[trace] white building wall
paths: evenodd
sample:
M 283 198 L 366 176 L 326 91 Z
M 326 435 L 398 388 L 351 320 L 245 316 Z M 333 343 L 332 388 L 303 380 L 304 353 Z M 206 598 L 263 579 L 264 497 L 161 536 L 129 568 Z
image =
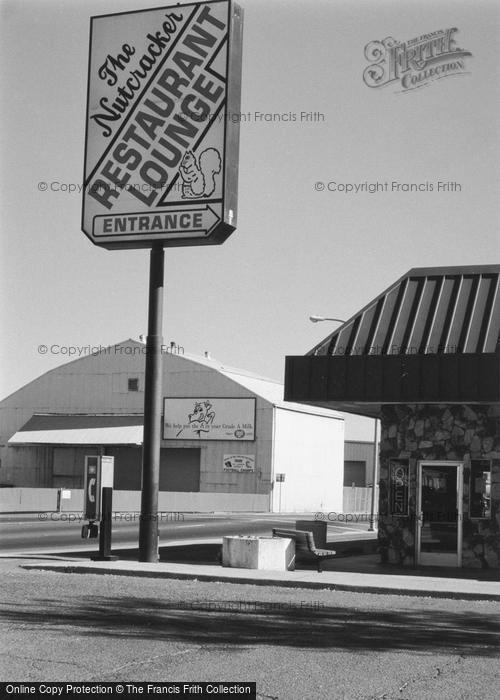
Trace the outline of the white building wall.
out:
M 320 416 L 286 409 L 275 408 L 275 419 L 274 468 L 273 472 L 274 486 L 272 498 L 274 512 L 279 512 L 280 485 L 281 487 L 281 512 L 341 512 L 343 499 L 344 424 L 343 419 Z M 276 482 L 276 473 L 285 473 L 285 481 L 281 484 Z

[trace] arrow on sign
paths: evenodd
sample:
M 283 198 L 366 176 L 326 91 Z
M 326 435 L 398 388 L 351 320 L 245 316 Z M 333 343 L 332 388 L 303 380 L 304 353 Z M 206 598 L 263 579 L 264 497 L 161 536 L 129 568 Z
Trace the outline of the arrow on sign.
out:
M 98 216 L 94 217 L 94 237 L 112 239 L 116 237 L 131 236 L 151 235 L 174 236 L 180 235 L 197 237 L 209 235 L 221 220 L 218 215 L 208 204 L 202 207 L 190 208 L 175 208 L 145 213 L 136 213 Z

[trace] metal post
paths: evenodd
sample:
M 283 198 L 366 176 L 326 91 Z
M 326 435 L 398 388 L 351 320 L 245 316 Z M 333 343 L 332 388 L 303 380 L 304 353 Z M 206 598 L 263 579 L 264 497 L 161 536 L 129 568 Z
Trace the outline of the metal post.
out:
M 113 489 L 110 487 L 103 487 L 101 499 L 101 516 L 99 538 L 99 555 L 91 557 L 92 560 L 99 561 L 115 561 L 118 557 L 111 554 L 112 532 L 112 505 Z
M 148 332 L 146 344 L 143 453 L 142 458 L 142 481 L 141 514 L 139 532 L 139 562 L 157 562 L 159 558 L 158 547 L 158 524 L 157 520 L 158 506 L 162 399 L 162 326 L 164 271 L 164 251 L 162 246 L 153 246 L 150 255 L 149 309 L 148 316 Z
M 371 506 L 370 519 L 368 531 L 375 531 L 374 523 L 374 519 L 376 499 L 377 490 L 378 472 L 377 468 L 378 454 L 378 419 L 375 419 L 374 426 L 374 440 L 373 463 L 373 472 L 371 502 Z

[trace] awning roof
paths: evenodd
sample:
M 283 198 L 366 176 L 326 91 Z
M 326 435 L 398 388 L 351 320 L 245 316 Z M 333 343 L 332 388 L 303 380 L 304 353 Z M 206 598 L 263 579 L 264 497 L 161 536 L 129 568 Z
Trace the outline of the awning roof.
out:
M 72 445 L 141 445 L 143 440 L 143 415 L 76 415 L 34 414 L 23 427 L 10 438 L 8 445 L 37 444 Z
M 492 353 L 496 351 L 500 329 L 500 265 L 487 265 L 474 267 L 416 268 L 411 270 L 315 347 L 307 354 L 336 356 L 343 355 L 360 356 L 367 355 Z
M 499 403 L 500 396 L 500 265 L 412 269 L 304 356 L 286 357 L 285 399 L 375 417 L 379 414 L 383 404 L 471 403 Z

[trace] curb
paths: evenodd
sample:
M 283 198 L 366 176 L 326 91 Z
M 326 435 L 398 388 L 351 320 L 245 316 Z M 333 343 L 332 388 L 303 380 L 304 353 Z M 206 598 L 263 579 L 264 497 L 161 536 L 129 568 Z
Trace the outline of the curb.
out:
M 20 565 L 23 569 L 50 571 L 66 573 L 143 577 L 226 583 L 293 588 L 316 589 L 341 591 L 382 595 L 391 595 L 417 597 L 441 598 L 459 600 L 500 601 L 500 593 L 491 593 L 452 591 L 429 589 L 404 589 L 365 584 L 350 584 L 330 582 L 310 581 L 297 581 L 274 579 L 258 579 L 247 577 L 222 576 L 214 574 L 140 570 L 130 569 L 117 569 L 103 566 L 94 568 L 69 564 L 65 566 L 54 566 L 41 564 L 31 565 Z

